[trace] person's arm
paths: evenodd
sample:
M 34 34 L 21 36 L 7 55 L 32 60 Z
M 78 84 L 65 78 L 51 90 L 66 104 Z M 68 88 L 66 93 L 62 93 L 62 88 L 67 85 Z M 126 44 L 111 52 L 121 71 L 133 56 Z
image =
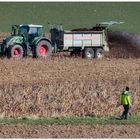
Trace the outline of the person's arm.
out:
M 131 100 L 129 94 L 127 97 L 128 104 L 131 106 Z
M 123 90 L 120 97 L 120 102 L 122 106 L 123 104 L 123 96 L 124 90 Z

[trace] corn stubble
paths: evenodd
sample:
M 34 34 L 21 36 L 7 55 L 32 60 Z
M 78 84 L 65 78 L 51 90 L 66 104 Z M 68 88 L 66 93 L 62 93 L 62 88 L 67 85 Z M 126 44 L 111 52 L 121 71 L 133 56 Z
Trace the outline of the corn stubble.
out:
M 20 61 L 4 59 L 0 61 L 0 70 L 1 68 L 0 77 L 0 117 L 32 117 L 36 118 L 41 117 L 80 116 L 111 116 L 120 114 L 121 108 L 119 105 L 119 99 L 121 90 L 127 85 L 133 90 L 134 105 L 131 111 L 135 114 L 139 114 L 139 110 L 138 106 L 139 102 L 137 99 L 140 91 L 139 86 L 140 63 L 139 59 L 116 59 L 90 60 L 85 60 L 81 58 L 56 58 L 58 57 L 47 60 L 40 60 L 42 59 L 35 60 L 31 58 L 25 59 Z
M 58 54 L 46 60 L 42 59 L 35 59 L 29 58 L 17 61 L 16 60 L 4 58 L 0 59 L 0 118 L 6 117 L 19 118 L 29 117 L 33 118 L 44 117 L 54 117 L 77 116 L 109 116 L 120 115 L 122 108 L 120 105 L 120 95 L 125 86 L 129 86 L 132 92 L 132 97 L 133 105 L 131 111 L 131 115 L 139 115 L 140 109 L 139 105 L 140 103 L 139 99 L 140 89 L 140 62 L 139 55 L 135 55 L 139 53 L 139 49 L 131 44 L 122 42 L 119 43 L 112 39 L 114 41 L 110 41 L 110 52 L 104 59 L 100 60 L 95 59 L 93 60 L 86 60 L 79 57 L 77 58 L 72 57 L 72 58 L 65 54 Z M 111 38 L 114 34 L 110 36 Z M 120 33 L 121 39 L 122 37 Z M 116 34 L 114 37 L 116 38 Z

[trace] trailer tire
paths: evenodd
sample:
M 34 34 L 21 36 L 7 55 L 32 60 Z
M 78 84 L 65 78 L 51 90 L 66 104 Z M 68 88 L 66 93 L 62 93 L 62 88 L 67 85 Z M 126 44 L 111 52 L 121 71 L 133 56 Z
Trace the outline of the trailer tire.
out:
M 9 58 L 22 59 L 24 56 L 24 51 L 23 47 L 19 44 L 15 44 L 15 45 L 8 47 L 7 52 L 7 57 Z
M 44 58 L 48 58 L 52 53 L 52 46 L 49 42 L 45 40 L 42 40 L 35 46 L 34 51 L 34 56 L 35 58 L 39 57 L 40 59 L 40 57 Z
M 100 59 L 104 57 L 104 52 L 102 48 L 98 48 L 97 50 L 96 48 L 95 58 Z
M 89 59 L 91 59 L 95 57 L 95 51 L 91 48 L 85 48 L 83 53 L 83 57 Z

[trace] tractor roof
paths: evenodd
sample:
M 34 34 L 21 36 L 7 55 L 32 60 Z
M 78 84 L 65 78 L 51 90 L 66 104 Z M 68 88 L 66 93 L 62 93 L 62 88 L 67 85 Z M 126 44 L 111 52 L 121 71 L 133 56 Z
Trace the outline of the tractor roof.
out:
M 28 24 L 21 24 L 20 27 L 22 26 L 35 27 L 41 27 L 42 28 L 44 26 L 40 25 Z

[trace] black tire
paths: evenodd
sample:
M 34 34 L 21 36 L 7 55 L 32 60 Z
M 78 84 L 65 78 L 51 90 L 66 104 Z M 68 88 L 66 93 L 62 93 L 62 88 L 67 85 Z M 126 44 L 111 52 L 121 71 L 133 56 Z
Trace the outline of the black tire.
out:
M 72 56 L 79 57 L 81 54 L 81 50 L 80 49 L 76 49 L 70 52 L 70 56 Z
M 34 52 L 34 57 L 45 58 L 49 58 L 47 57 L 51 56 L 52 52 L 52 46 L 49 42 L 45 40 L 41 40 L 36 46 Z
M 100 59 L 104 57 L 104 52 L 102 48 L 98 48 L 97 50 L 96 48 L 95 58 L 96 58 Z
M 74 51 L 71 51 L 70 54 L 71 57 L 73 57 L 74 53 Z
M 9 58 L 22 59 L 24 55 L 24 50 L 22 46 L 18 44 L 14 44 L 16 45 L 10 46 L 7 50 L 7 57 Z
M 91 59 L 95 57 L 95 53 L 93 49 L 91 48 L 85 48 L 84 52 L 83 53 L 83 57 L 89 59 Z

